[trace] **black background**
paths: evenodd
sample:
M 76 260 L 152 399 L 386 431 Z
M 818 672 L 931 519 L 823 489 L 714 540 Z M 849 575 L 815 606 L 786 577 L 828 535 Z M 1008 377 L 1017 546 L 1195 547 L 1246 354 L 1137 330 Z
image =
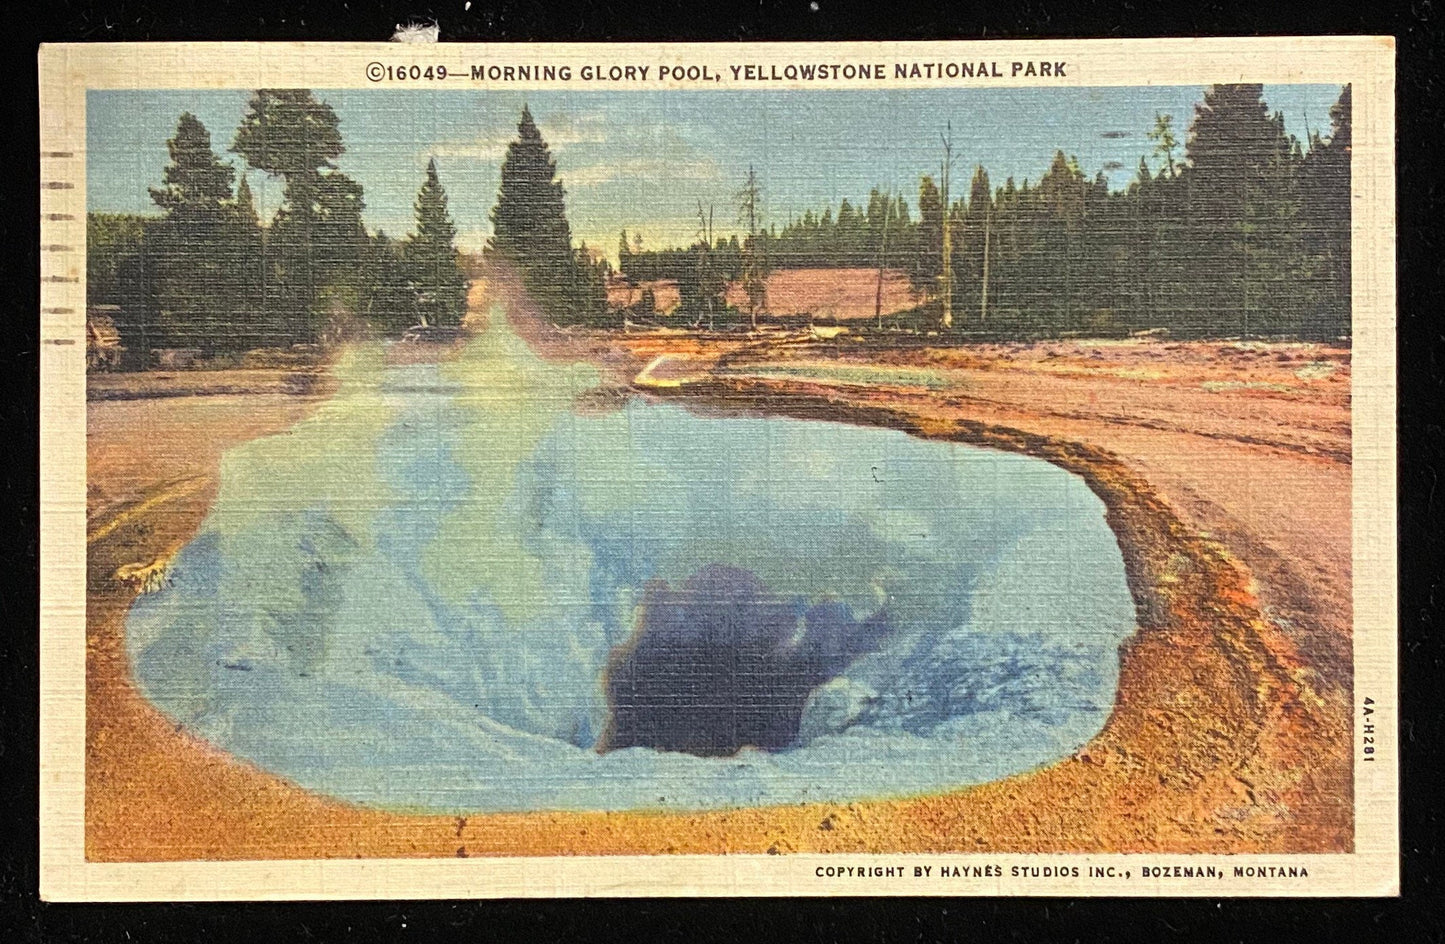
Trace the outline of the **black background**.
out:
M 4 155 L 0 223 L 7 277 L 0 285 L 0 495 L 0 571 L 7 579 L 0 605 L 0 837 L 0 941 L 474 941 L 500 938 L 551 943 L 598 936 L 627 941 L 876 940 L 1176 940 L 1445 941 L 1445 922 L 1434 904 L 1439 873 L 1440 733 L 1445 701 L 1441 694 L 1441 504 L 1445 314 L 1442 308 L 1441 153 L 1442 12 L 1432 3 L 1315 2 L 1298 7 L 1260 2 L 1178 4 L 1021 2 L 929 4 L 913 9 L 881 1 L 849 7 L 832 0 L 714 4 L 555 3 L 539 0 L 426 3 L 250 3 L 227 0 L 193 4 L 113 1 L 10 6 L 0 27 L 6 46 L 0 90 L 11 117 L 0 132 Z M 403 20 L 437 20 L 444 41 L 957 39 L 1229 35 L 1389 34 L 1398 38 L 1399 385 L 1402 852 L 1402 899 L 1306 901 L 933 899 L 341 903 L 180 905 L 46 905 L 37 897 L 38 355 L 38 119 L 35 54 L 39 42 L 178 40 L 385 40 Z

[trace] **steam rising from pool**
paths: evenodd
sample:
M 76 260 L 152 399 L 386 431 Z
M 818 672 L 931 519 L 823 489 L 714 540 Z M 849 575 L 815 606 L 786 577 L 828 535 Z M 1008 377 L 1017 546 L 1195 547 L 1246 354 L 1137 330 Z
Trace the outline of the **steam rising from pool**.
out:
M 635 398 L 611 413 L 577 408 L 580 395 L 598 384 L 590 368 L 544 363 L 497 318 L 453 363 L 384 367 L 379 349 L 357 350 L 340 365 L 340 392 L 292 431 L 238 447 L 224 457 L 219 494 L 198 534 L 173 561 L 171 586 L 136 600 L 126 627 L 137 682 L 161 710 L 202 738 L 312 790 L 388 808 L 442 811 L 725 807 L 912 794 L 995 779 L 1063 757 L 1097 733 L 1114 702 L 1120 642 L 1134 627 L 1122 560 L 1098 499 L 1075 477 L 1039 460 L 842 424 L 756 417 L 715 418 Z

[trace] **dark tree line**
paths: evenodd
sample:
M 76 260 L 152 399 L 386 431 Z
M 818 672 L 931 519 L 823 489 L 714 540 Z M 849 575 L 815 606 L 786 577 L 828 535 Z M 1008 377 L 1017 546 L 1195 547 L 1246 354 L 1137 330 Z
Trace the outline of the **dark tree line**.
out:
M 213 151 L 210 133 L 191 113 L 183 114 L 168 145 L 170 160 L 151 196 L 162 216 L 91 214 L 88 219 L 88 304 L 110 307 L 123 346 L 139 366 L 155 348 L 186 348 L 209 354 L 327 342 L 361 327 L 392 335 L 415 323 L 458 324 L 465 310 L 466 282 L 455 245 L 455 231 L 434 163 L 429 164 L 416 203 L 416 233 L 399 241 L 365 229 L 362 186 L 334 166 L 344 149 L 338 119 L 331 107 L 305 90 L 262 90 L 253 95 L 230 148 L 250 167 L 283 180 L 283 202 L 269 222 L 260 220 L 247 179 Z
M 967 193 L 947 206 L 933 177 L 921 178 L 914 218 L 904 199 L 875 190 L 860 207 L 844 200 L 835 216 L 830 208 L 751 237 L 772 268 L 883 267 L 906 273 L 920 302 L 913 325 L 937 325 L 942 307 L 944 226 L 949 234 L 954 330 L 1024 338 L 1071 332 L 1112 333 L 1162 328 L 1181 336 L 1279 335 L 1330 339 L 1350 334 L 1350 89 L 1347 85 L 1331 110 L 1329 134 L 1311 132 L 1304 144 L 1285 132 L 1283 116 L 1269 113 L 1260 84 L 1210 86 L 1196 109 L 1182 150 L 1166 115 L 1148 135 L 1157 144 L 1125 191 L 1112 190 L 1103 174 L 1087 177 L 1074 159 L 1059 151 L 1039 181 L 993 185 L 985 168 L 976 167 Z M 709 267 L 732 281 L 740 277 L 742 250 L 735 238 L 699 242 L 686 249 L 643 250 L 623 235 L 619 271 L 632 282 L 693 278 L 700 253 L 710 257 Z
M 1196 109 L 1181 163 L 1175 163 L 1167 125 L 1157 137 L 1162 167 L 1155 173 L 1142 158 L 1138 175 L 1125 192 L 1111 192 L 1103 176 L 1088 178 L 1060 152 L 1037 185 L 990 190 L 985 171 L 979 170 L 969 199 L 950 208 L 955 237 L 955 313 L 964 328 L 1047 333 L 1057 331 L 1105 332 L 1162 328 L 1183 336 L 1266 335 L 1331 338 L 1350 334 L 1349 263 L 1350 99 L 1347 87 L 1333 109 L 1330 137 L 1312 135 L 1308 152 L 1284 131 L 1283 117 L 1268 113 L 1259 84 L 1211 87 Z M 987 284 L 983 279 L 985 242 L 989 247 Z
M 629 249 L 619 252 L 618 272 L 634 283 L 661 280 L 683 280 L 698 267 L 698 254 L 706 252 L 711 266 L 728 280 L 740 279 L 743 268 L 742 241 L 735 235 L 729 237 L 718 237 L 712 245 L 703 245 L 707 241 L 702 238 L 686 248 L 671 248 L 656 250 Z M 627 243 L 627 234 L 624 229 L 619 241 L 619 250 Z
M 940 323 L 947 285 L 954 331 L 1012 337 L 1164 328 L 1183 336 L 1272 335 L 1331 338 L 1350 332 L 1350 88 L 1333 105 L 1329 134 L 1310 132 L 1304 144 L 1288 135 L 1256 85 L 1213 85 L 1197 106 L 1182 148 L 1165 116 L 1148 135 L 1157 145 L 1126 190 L 1112 190 L 1103 174 L 1089 178 L 1061 151 L 1036 183 L 993 185 L 984 167 L 976 168 L 966 196 L 947 200 L 931 176 L 920 180 L 915 215 L 903 197 L 874 189 L 867 200 L 767 228 L 758 225 L 759 182 L 752 172 L 740 196 L 745 235 L 719 237 L 700 205 L 698 239 L 688 248 L 649 250 L 621 235 L 619 273 L 632 282 L 677 281 L 683 315 L 699 326 L 718 327 L 767 315 L 766 274 L 775 269 L 829 266 L 906 272 L 918 300 L 917 310 L 893 322 L 923 327 Z M 394 334 L 413 324 L 456 325 L 464 314 L 466 290 L 445 193 L 431 163 L 416 200 L 416 232 L 399 240 L 364 227 L 362 188 L 334 164 L 345 149 L 335 111 L 304 89 L 256 91 L 230 147 L 247 165 L 283 181 L 283 202 L 269 222 L 260 220 L 247 179 L 213 151 L 209 131 L 191 114 L 181 115 L 160 185 L 150 191 L 161 216 L 93 214 L 88 219 L 89 303 L 112 310 L 123 347 L 143 356 L 154 348 L 179 347 L 213 353 L 332 340 L 359 327 Z M 525 107 L 503 164 L 488 254 L 513 266 L 545 316 L 556 323 L 615 326 L 626 316 L 651 316 L 646 292 L 630 313 L 607 309 L 607 263 L 573 241 L 554 158 Z M 747 293 L 746 314 L 724 302 L 728 283 L 739 283 Z
M 856 210 L 850 201 L 843 199 L 836 219 L 830 206 L 820 215 L 808 210 L 801 219 L 787 223 L 781 230 L 775 225 L 741 238 L 735 235 L 717 238 L 711 250 L 718 266 L 733 278 L 740 278 L 746 244 L 754 240 L 759 254 L 766 257 L 774 269 L 813 268 L 865 268 L 877 266 L 886 223 L 890 231 L 885 252 L 885 264 L 890 268 L 905 269 L 919 253 L 916 224 L 911 219 L 907 201 L 874 188 L 864 208 Z M 619 242 L 619 272 L 634 282 L 674 279 L 689 265 L 690 254 L 695 246 L 644 251 L 634 237 L 631 243 L 624 229 Z

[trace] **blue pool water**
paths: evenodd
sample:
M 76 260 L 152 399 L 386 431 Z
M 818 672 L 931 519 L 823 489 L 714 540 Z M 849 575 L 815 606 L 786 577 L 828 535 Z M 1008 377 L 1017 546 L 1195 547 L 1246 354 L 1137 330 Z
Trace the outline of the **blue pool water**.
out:
M 197 536 L 172 561 L 170 587 L 138 598 L 126 625 L 134 672 L 144 693 L 179 724 L 220 747 L 314 791 L 385 808 L 452 812 L 550 809 L 709 808 L 905 795 L 996 779 L 1064 757 L 1099 731 L 1115 700 L 1119 644 L 1135 627 L 1120 551 L 1098 500 L 1077 477 L 1036 459 L 839 423 L 697 413 L 636 398 L 609 410 L 587 406 L 591 369 L 543 362 L 504 327 L 493 327 L 452 363 L 385 367 L 377 351 L 359 350 L 340 365 L 341 391 L 291 431 L 241 446 L 224 457 L 219 493 Z

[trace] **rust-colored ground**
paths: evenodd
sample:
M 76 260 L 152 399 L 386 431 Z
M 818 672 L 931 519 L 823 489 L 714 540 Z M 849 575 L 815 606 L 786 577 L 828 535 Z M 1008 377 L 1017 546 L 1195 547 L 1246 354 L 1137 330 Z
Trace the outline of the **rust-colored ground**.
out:
M 876 304 L 881 302 L 881 313 L 886 315 L 915 306 L 918 302 L 912 294 L 907 277 L 901 271 L 885 270 L 880 296 L 877 269 L 783 269 L 771 273 L 767 280 L 767 308 L 782 315 L 808 313 L 816 317 L 843 320 L 873 319 L 877 311 Z M 727 287 L 726 302 L 747 311 L 747 294 L 741 283 L 732 283 Z
M 779 269 L 767 277 L 767 307 L 773 313 L 786 316 L 804 313 L 841 321 L 873 319 L 880 305 L 883 316 L 914 307 L 918 303 L 903 272 L 886 269 L 880 291 L 877 269 L 814 269 Z M 652 289 L 657 312 L 667 314 L 681 302 L 677 284 L 674 280 L 660 280 L 631 285 L 618 281 L 608 286 L 608 303 L 617 307 L 635 305 L 644 289 Z M 727 285 L 726 302 L 746 312 L 749 298 L 740 282 Z
M 656 373 L 704 379 L 651 391 L 709 408 L 745 409 L 882 424 L 1041 456 L 1083 476 L 1104 501 L 1123 550 L 1141 628 L 1123 651 L 1117 707 L 1104 730 L 1077 755 L 1041 770 L 948 794 L 900 800 L 687 814 L 623 813 L 411 817 L 355 807 L 318 796 L 242 763 L 180 731 L 140 697 L 129 680 L 122 633 L 134 587 L 114 576 L 119 567 L 164 559 L 188 539 L 206 512 L 221 451 L 246 438 L 284 430 L 314 404 L 314 396 L 259 393 L 91 403 L 88 451 L 91 500 L 88 606 L 86 835 L 87 857 L 103 860 L 796 851 L 1338 851 L 1352 847 L 1353 813 L 1350 737 L 1350 493 L 1349 352 L 1314 347 L 1147 341 L 871 350 L 864 344 L 708 342 L 680 335 L 558 336 L 533 330 L 534 341 L 556 356 L 592 355 L 624 378 L 664 354 Z M 860 383 L 872 369 L 888 383 Z
M 634 285 L 618 280 L 609 283 L 607 289 L 608 304 L 614 307 L 627 307 L 635 304 L 639 301 L 644 290 L 651 290 L 654 295 L 655 312 L 668 314 L 680 304 L 680 294 L 676 280 L 642 281 Z

